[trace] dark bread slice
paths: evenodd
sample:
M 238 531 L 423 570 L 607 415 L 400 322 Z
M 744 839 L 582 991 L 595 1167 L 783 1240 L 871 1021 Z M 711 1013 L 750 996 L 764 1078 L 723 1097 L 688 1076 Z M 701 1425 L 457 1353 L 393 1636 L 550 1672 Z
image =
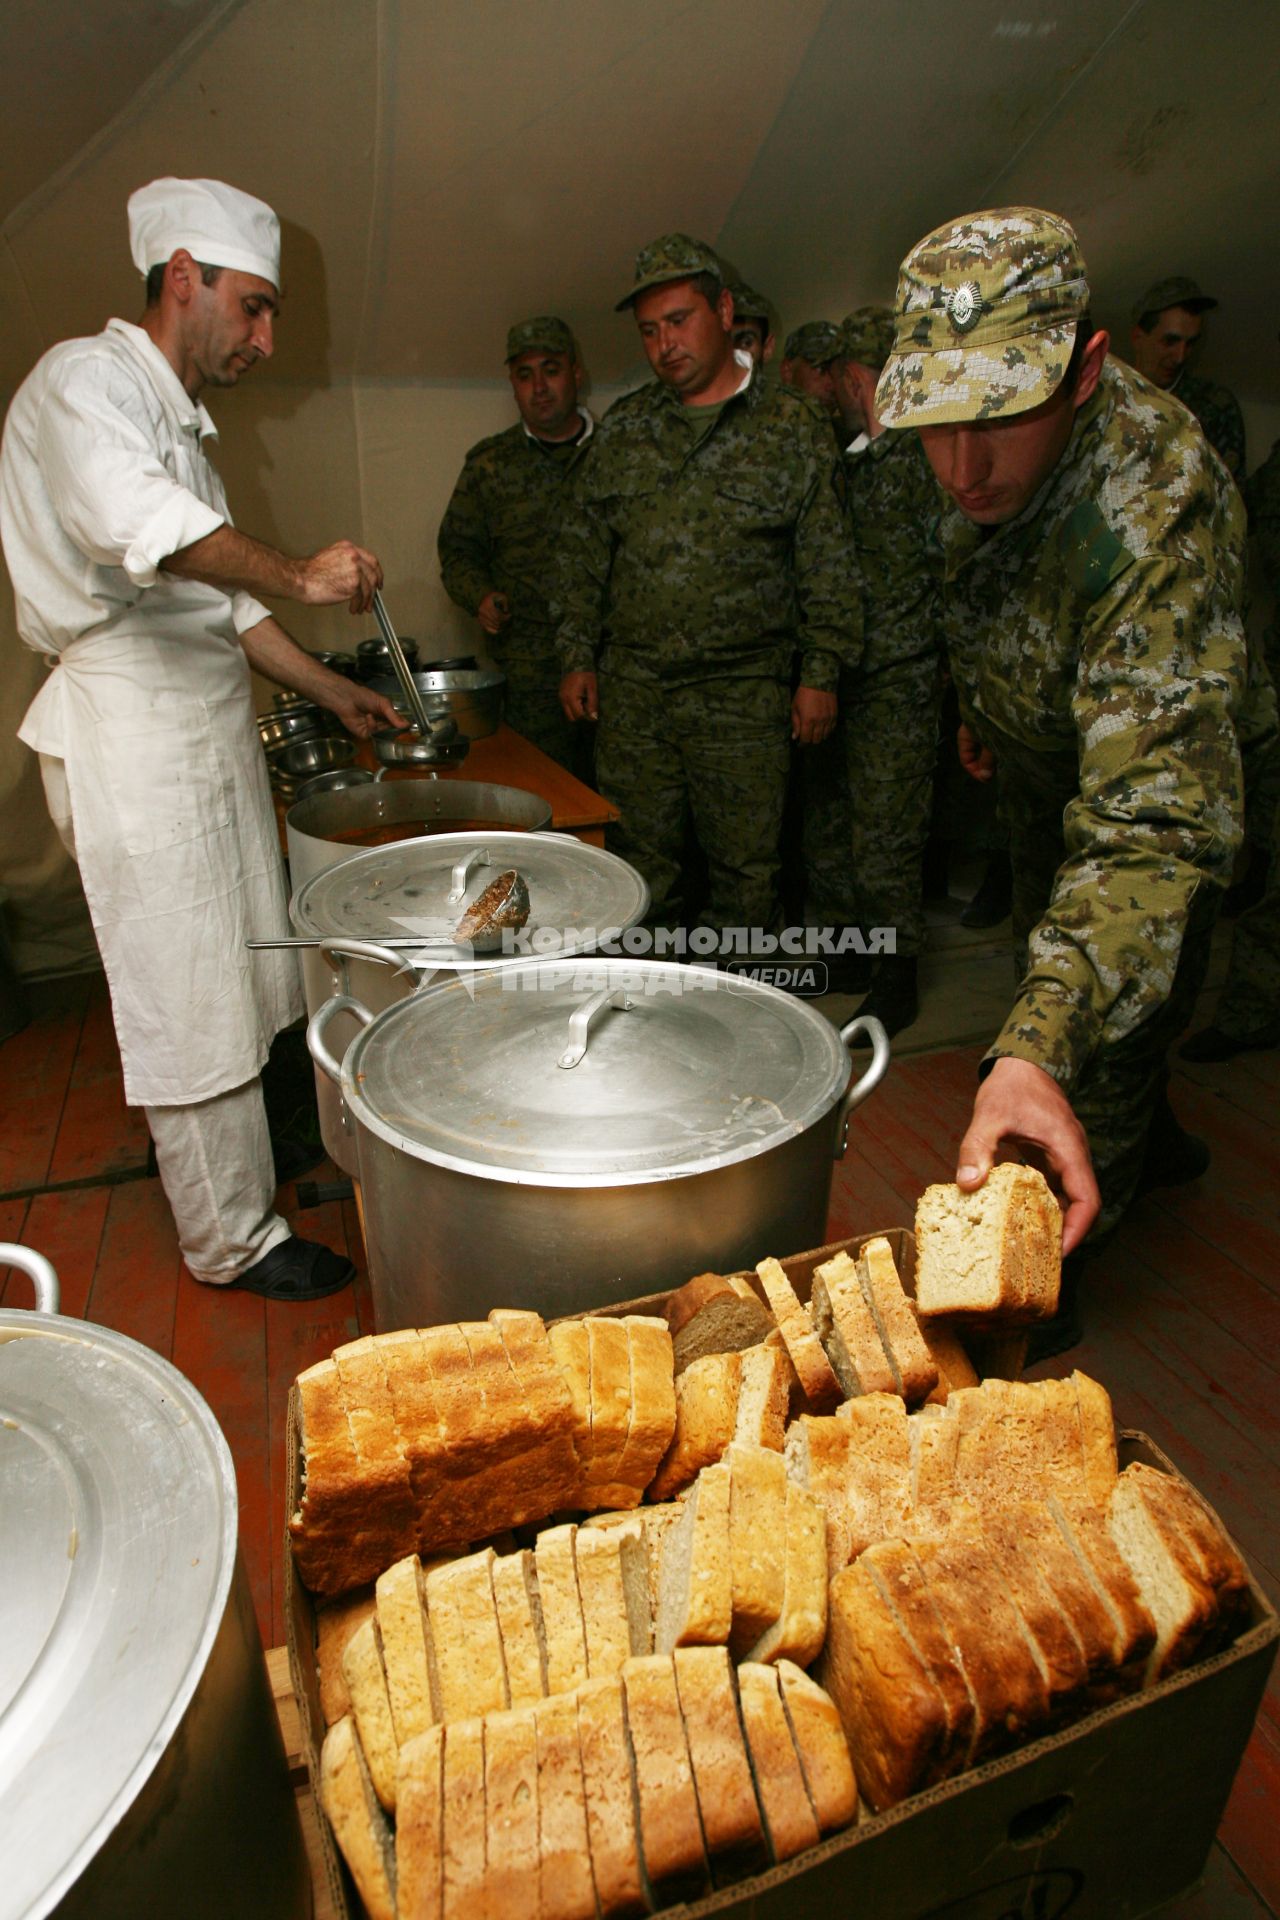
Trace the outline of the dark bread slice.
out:
M 708 1353 L 737 1351 L 761 1342 L 773 1328 L 773 1317 L 742 1276 L 705 1273 L 695 1277 L 668 1296 L 663 1311 L 672 1336 L 675 1372 L 678 1376 L 694 1360 Z

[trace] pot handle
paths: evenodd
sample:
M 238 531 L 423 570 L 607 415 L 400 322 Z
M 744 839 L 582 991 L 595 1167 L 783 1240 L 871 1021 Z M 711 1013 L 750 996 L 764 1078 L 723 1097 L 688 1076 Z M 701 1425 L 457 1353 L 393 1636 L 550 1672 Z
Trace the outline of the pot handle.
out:
M 335 1084 L 341 1085 L 342 1066 L 327 1047 L 325 1032 L 329 1022 L 341 1012 L 350 1012 L 363 1029 L 372 1022 L 374 1015 L 361 1002 L 349 995 L 338 994 L 325 1001 L 309 1022 L 306 1031 L 307 1046 L 313 1060 Z
M 372 942 L 367 942 L 351 938 L 337 936 L 317 943 L 321 958 L 334 965 L 333 956 L 360 957 L 392 966 L 398 971 L 414 974 L 416 970 L 411 963 L 403 957 L 403 952 Z M 338 967 L 345 984 L 348 977 L 345 967 Z M 423 945 L 433 944 L 424 939 Z
M 853 1036 L 860 1033 L 865 1034 L 871 1042 L 872 1058 L 865 1070 L 854 1082 L 846 1093 L 839 1109 L 839 1129 L 833 1158 L 841 1159 L 847 1149 L 849 1118 L 852 1112 L 877 1086 L 885 1073 L 890 1057 L 889 1039 L 882 1023 L 871 1015 L 858 1015 L 841 1028 L 841 1037 L 847 1048 Z
M 479 865 L 490 866 L 494 864 L 488 849 L 473 849 L 454 865 L 451 877 L 451 887 L 446 899 L 451 903 L 460 903 L 464 898 L 473 871 Z
M 560 1069 L 573 1069 L 586 1056 L 590 1029 L 599 1017 L 609 1008 L 621 1011 L 632 1010 L 633 1004 L 624 989 L 609 989 L 605 988 L 591 997 L 571 1015 L 569 1022 L 569 1044 L 556 1063 Z
M 47 1258 L 24 1246 L 12 1243 L 0 1243 L 0 1267 L 13 1266 L 25 1273 L 32 1281 L 35 1293 L 35 1310 L 57 1315 L 60 1305 L 60 1289 L 56 1271 Z

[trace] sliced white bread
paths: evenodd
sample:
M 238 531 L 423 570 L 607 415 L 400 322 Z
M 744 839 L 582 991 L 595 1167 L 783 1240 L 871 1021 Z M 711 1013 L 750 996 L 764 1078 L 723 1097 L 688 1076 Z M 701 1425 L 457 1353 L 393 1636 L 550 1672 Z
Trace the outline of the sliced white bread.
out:
M 917 1317 L 920 1333 L 938 1375 L 937 1383 L 926 1397 L 927 1404 L 945 1404 L 953 1390 L 979 1385 L 980 1377 L 959 1333 L 944 1320 L 924 1320 Z
M 1044 1504 L 1104 1607 L 1111 1625 L 1111 1662 L 1118 1692 L 1132 1691 L 1142 1685 L 1157 1638 L 1156 1624 L 1128 1564 L 1118 1550 L 1106 1524 L 1106 1517 L 1090 1502 L 1080 1497 L 1073 1501 L 1050 1495 Z
M 617 1916 L 621 1920 L 649 1912 L 642 1881 L 634 1786 L 626 1733 L 622 1677 L 585 1682 L 577 1694 L 578 1732 L 592 1871 L 601 1915 Z
M 668 1654 L 681 1645 L 728 1643 L 732 1616 L 732 1578 L 730 1544 L 730 1477 L 728 1468 L 722 1465 L 705 1469 L 680 1503 L 680 1510 L 662 1536 L 658 1601 L 654 1618 L 654 1647 L 657 1654 Z
M 1112 1405 L 1106 1388 L 1077 1369 L 1070 1377 L 1076 1396 L 1083 1462 L 1084 1490 L 1088 1498 L 1101 1508 L 1106 1506 L 1118 1474 L 1117 1443 Z
M 777 1663 L 783 1703 L 819 1830 L 824 1835 L 851 1825 L 857 1813 L 857 1790 L 848 1744 L 833 1700 L 795 1661 L 783 1659 Z
M 1011 1529 L 988 1524 L 985 1511 L 981 1519 L 989 1572 L 1000 1581 L 1016 1609 L 1029 1644 L 1039 1662 L 1047 1692 L 1049 1721 L 1061 1721 L 1077 1712 L 1088 1690 L 1089 1670 L 1084 1649 L 1065 1610 L 1043 1576 L 1028 1543 Z
M 375 1588 L 378 1625 L 396 1744 L 401 1747 L 435 1723 L 431 1686 L 428 1644 L 429 1629 L 422 1597 L 422 1567 L 417 1553 L 394 1564 L 379 1577 Z
M 1061 1261 L 1061 1212 L 1042 1174 L 1032 1168 L 1006 1162 L 993 1168 L 980 1188 L 966 1193 L 952 1183 L 927 1187 L 916 1208 L 916 1306 L 923 1318 L 938 1314 L 1017 1324 L 1052 1315 L 1057 1306 Z
M 539 1814 L 536 1727 L 531 1706 L 487 1715 L 484 1724 L 485 1884 L 486 1911 L 496 1920 L 517 1912 L 541 1920 L 539 1874 L 534 1870 L 539 1850 Z
M 588 1316 L 586 1322 L 588 1337 L 592 1434 L 590 1466 L 585 1474 L 579 1498 L 586 1509 L 625 1506 L 631 1502 L 617 1498 L 617 1474 L 626 1447 L 631 1415 L 630 1341 L 623 1320 Z
M 1064 1613 L 1080 1645 L 1086 1668 L 1086 1685 L 1091 1701 L 1108 1701 L 1119 1691 L 1114 1660 L 1117 1628 L 1100 1592 L 1060 1530 L 1045 1502 L 1028 1502 L 1005 1507 L 986 1507 L 982 1512 L 983 1530 L 997 1547 L 1014 1543 L 1026 1549 Z
M 784 1446 L 791 1388 L 794 1376 L 786 1351 L 777 1336 L 742 1353 L 742 1383 L 735 1420 L 734 1439 L 744 1444 L 780 1452 Z
M 1249 1575 L 1245 1564 L 1220 1523 L 1188 1483 L 1136 1461 L 1126 1468 L 1127 1478 L 1138 1487 L 1155 1526 L 1169 1538 L 1190 1569 L 1214 1594 L 1223 1631 L 1230 1632 L 1248 1610 Z
M 1157 1637 L 1146 1666 L 1145 1678 L 1147 1685 L 1185 1667 L 1195 1659 L 1217 1619 L 1217 1600 L 1212 1587 L 1202 1577 L 1196 1560 L 1176 1524 L 1172 1524 L 1159 1503 L 1149 1498 L 1142 1479 L 1131 1466 L 1117 1478 L 1107 1508 L 1107 1522 L 1112 1538 L 1133 1575 L 1144 1602 L 1156 1623 Z
M 893 1371 L 873 1315 L 865 1297 L 856 1266 L 847 1254 L 840 1253 L 814 1270 L 810 1312 L 816 1330 L 846 1397 L 866 1392 L 897 1392 Z
M 500 1334 L 511 1367 L 520 1382 L 533 1415 L 538 1472 L 542 1482 L 543 1513 L 553 1512 L 574 1502 L 580 1479 L 574 1411 L 568 1386 L 554 1358 L 548 1332 L 540 1316 L 534 1312 L 494 1308 L 487 1317 Z
M 395 1846 L 398 1920 L 441 1920 L 443 1908 L 443 1728 L 435 1725 L 403 1746 L 398 1756 Z
M 691 1647 L 677 1650 L 673 1658 L 679 1700 L 690 1757 L 706 1853 L 717 1887 L 766 1868 L 769 1856 L 737 1708 L 734 1672 L 727 1648 Z
M 506 1677 L 507 1697 L 512 1708 L 539 1701 L 547 1691 L 540 1602 L 534 1570 L 534 1553 L 528 1549 L 520 1549 L 495 1558 L 491 1570 L 494 1600 L 498 1620 Z
M 579 1489 L 591 1467 L 592 1453 L 589 1344 L 585 1322 L 579 1319 L 555 1323 L 547 1329 L 552 1357 L 568 1394 L 571 1412 L 571 1436 L 579 1464 Z M 580 1504 L 580 1490 L 571 1504 Z
M 349 1640 L 342 1656 L 343 1672 L 362 1749 L 379 1802 L 389 1814 L 395 1807 L 397 1746 L 375 1613 L 365 1620 Z
M 817 1501 L 825 1515 L 828 1569 L 833 1576 L 879 1535 L 879 1502 L 852 1484 L 850 1465 L 853 1437 L 848 1422 L 834 1416 L 801 1415 L 788 1429 L 784 1457 L 788 1477 Z
M 398 1920 L 395 1845 L 392 1830 L 371 1782 L 352 1716 L 340 1718 L 326 1733 L 321 1755 L 320 1801 L 371 1920 Z
M 694 1360 L 707 1354 L 740 1350 L 762 1341 L 773 1327 L 772 1317 L 744 1276 L 707 1273 L 697 1276 L 669 1295 L 663 1309 L 673 1340 L 673 1356 L 677 1376 Z
M 741 1721 L 771 1859 L 778 1865 L 819 1842 L 820 1834 L 782 1698 L 780 1680 L 775 1667 L 746 1662 L 737 1671 Z
M 844 1403 L 836 1416 L 849 1428 L 851 1439 L 848 1467 L 849 1497 L 852 1511 L 875 1515 L 873 1539 L 883 1538 L 904 1530 L 912 1514 L 910 1425 L 904 1402 L 897 1393 L 869 1393 Z
M 596 1908 L 578 1730 L 577 1695 L 556 1695 L 538 1703 L 533 1710 L 537 1753 L 539 1832 L 537 1858 L 541 1920 L 595 1920 Z
M 675 1379 L 675 1421 L 672 1439 L 649 1484 L 648 1499 L 654 1502 L 668 1501 L 691 1484 L 703 1467 L 719 1462 L 734 1435 L 742 1376 L 742 1356 L 735 1352 L 706 1354 L 692 1361 Z
M 870 1309 L 893 1375 L 894 1390 L 911 1406 L 922 1401 L 938 1384 L 938 1371 L 920 1331 L 915 1312 L 902 1287 L 889 1242 L 881 1236 L 862 1244 L 855 1262 L 864 1297 Z
M 831 1412 L 843 1397 L 843 1391 L 815 1331 L 807 1309 L 796 1293 L 783 1267 L 777 1259 L 769 1258 L 758 1263 L 756 1270 L 784 1342 L 807 1409 L 816 1414 Z
M 488 1547 L 476 1553 L 435 1567 L 425 1578 L 425 1596 L 429 1630 L 428 1645 L 433 1699 L 438 1719 L 447 1723 L 506 1708 L 508 1703 L 503 1646 L 492 1586 L 493 1549 Z
M 628 1602 L 628 1585 L 624 1570 L 624 1549 L 628 1557 L 632 1609 L 642 1600 L 644 1607 L 643 1627 L 637 1622 L 636 1640 L 649 1641 L 647 1567 L 637 1530 L 579 1528 L 574 1537 L 574 1556 L 587 1656 L 587 1670 L 590 1677 L 608 1676 L 620 1672 L 625 1661 L 633 1655 L 650 1650 L 648 1645 L 633 1644 L 632 1614 Z
M 676 1423 L 676 1402 L 672 1339 L 665 1321 L 653 1316 L 631 1315 L 624 1318 L 630 1353 L 630 1419 L 626 1443 L 615 1478 L 627 1496 L 615 1503 L 622 1507 L 638 1504 L 673 1440 Z
M 907 1540 L 885 1540 L 868 1549 L 859 1561 L 922 1669 L 928 1674 L 942 1700 L 946 1730 L 931 1752 L 921 1758 L 917 1784 L 925 1784 L 954 1775 L 968 1765 L 974 1748 L 975 1702 L 958 1655 L 930 1595 L 928 1584 L 912 1543 Z
M 672 1659 L 660 1654 L 629 1659 L 623 1670 L 626 1724 L 635 1790 L 641 1861 L 647 1891 L 654 1907 L 699 1898 L 709 1887 L 709 1875 L 697 1798 Z
M 826 1515 L 816 1498 L 788 1478 L 785 1507 L 784 1603 L 779 1617 L 748 1650 L 746 1657 L 759 1664 L 788 1660 L 807 1667 L 820 1653 L 826 1634 L 828 1580 Z
M 913 1543 L 929 1592 L 972 1693 L 975 1707 L 975 1726 L 971 1757 L 974 1761 L 1003 1750 L 1043 1726 L 1050 1711 L 1043 1671 L 1025 1637 L 1018 1612 L 1004 1590 L 989 1579 L 986 1545 L 976 1525 L 960 1521 L 946 1535 Z
M 482 1920 L 490 1911 L 486 1895 L 486 1837 L 484 1760 L 484 1719 L 473 1717 L 452 1722 L 444 1729 L 442 1852 L 442 1912 L 445 1920 Z
M 869 1568 L 860 1561 L 836 1574 L 830 1586 L 827 1640 L 816 1676 L 835 1704 L 848 1741 L 860 1795 L 876 1811 L 882 1811 L 907 1797 L 935 1772 L 951 1736 L 946 1706 L 930 1671 L 913 1648 Z
M 373 1335 L 336 1347 L 332 1356 L 340 1377 L 359 1469 L 368 1504 L 378 1510 L 385 1522 L 403 1536 L 407 1545 L 416 1539 L 416 1512 L 406 1453 L 398 1425 L 379 1340 Z
M 577 1528 L 572 1524 L 563 1524 L 539 1533 L 535 1546 L 535 1567 L 545 1648 L 547 1693 L 554 1694 L 573 1690 L 588 1678 L 587 1646 L 576 1569 L 574 1545 Z
M 440 1424 L 432 1381 L 420 1334 L 416 1329 L 399 1329 L 378 1337 L 397 1424 L 404 1448 L 419 1527 L 419 1546 L 423 1545 L 436 1489 L 443 1471 Z
M 318 1610 L 316 1617 L 317 1648 L 316 1655 L 321 1710 L 326 1726 L 330 1726 L 350 1711 L 350 1701 L 341 1667 L 342 1652 L 352 1635 L 371 1614 L 375 1603 L 372 1589 L 363 1589 L 344 1599 L 331 1601 Z
M 945 1406 L 925 1407 L 909 1416 L 909 1444 L 911 1464 L 911 1531 L 918 1536 L 946 1530 L 956 1498 L 955 1469 L 960 1433 L 959 1421 L 954 1412 L 954 1395 Z
M 787 1476 L 783 1456 L 771 1450 L 734 1443 L 724 1457 L 730 1476 L 731 1647 L 736 1657 L 745 1654 L 767 1629 L 775 1625 L 783 1609 L 785 1582 Z

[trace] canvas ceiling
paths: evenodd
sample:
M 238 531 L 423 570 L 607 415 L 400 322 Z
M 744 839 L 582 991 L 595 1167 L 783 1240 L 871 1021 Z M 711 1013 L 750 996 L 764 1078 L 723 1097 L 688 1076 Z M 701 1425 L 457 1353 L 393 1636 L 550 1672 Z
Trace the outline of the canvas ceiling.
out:
M 1242 393 L 1259 458 L 1280 422 L 1280 267 L 1271 238 L 1280 191 L 1280 5 L 1267 0 L 967 0 L 34 0 L 6 0 L 7 59 L 0 67 L 0 406 L 48 344 L 138 310 L 141 292 L 127 255 L 124 204 L 133 186 L 168 171 L 226 178 L 269 200 L 283 217 L 285 298 L 276 354 L 233 394 L 214 395 L 224 474 L 239 523 L 297 552 L 345 533 L 377 545 L 402 628 L 449 642 L 476 633 L 442 595 L 433 555 L 434 532 L 466 446 L 511 417 L 499 356 L 507 322 L 541 310 L 562 312 L 581 337 L 596 406 L 645 373 L 630 318 L 613 314 L 639 244 L 674 226 L 707 238 L 774 300 L 785 325 L 891 295 L 900 255 L 931 224 L 983 205 L 1029 200 L 1066 213 L 1081 231 L 1101 321 L 1124 333 L 1133 294 L 1163 273 L 1190 272 L 1220 297 L 1207 364 Z M 7 589 L 0 597 L 0 876 L 24 967 L 72 964 L 93 952 L 73 870 L 47 828 L 33 758 L 12 736 L 44 669 L 17 641 Z M 360 636 L 341 612 L 281 610 L 304 643 L 350 645 Z

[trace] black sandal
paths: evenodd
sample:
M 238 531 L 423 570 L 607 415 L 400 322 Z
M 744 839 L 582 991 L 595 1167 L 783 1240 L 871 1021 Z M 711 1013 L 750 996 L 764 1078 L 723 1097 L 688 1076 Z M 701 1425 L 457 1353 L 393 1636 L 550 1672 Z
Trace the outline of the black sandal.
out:
M 355 1267 L 349 1259 L 320 1244 L 291 1236 L 276 1246 L 230 1284 L 235 1288 L 280 1302 L 305 1302 L 322 1298 L 341 1290 L 355 1279 Z

